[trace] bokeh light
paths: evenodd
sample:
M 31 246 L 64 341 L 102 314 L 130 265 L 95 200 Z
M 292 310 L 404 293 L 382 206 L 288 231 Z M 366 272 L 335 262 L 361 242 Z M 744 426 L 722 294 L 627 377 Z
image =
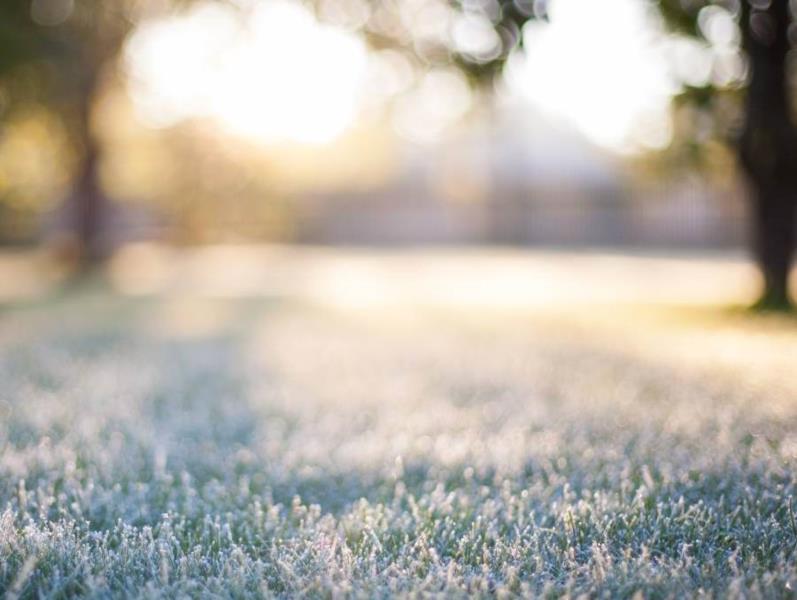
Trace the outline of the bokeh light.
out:
M 163 126 L 191 117 L 213 117 L 232 133 L 269 143 L 292 141 L 316 143 L 330 141 L 350 125 L 355 115 L 366 58 L 362 42 L 351 34 L 318 22 L 308 10 L 293 2 L 256 3 L 243 18 L 232 8 L 201 4 L 188 14 L 144 25 L 129 41 L 127 56 L 133 80 L 133 98 L 141 116 L 146 122 Z

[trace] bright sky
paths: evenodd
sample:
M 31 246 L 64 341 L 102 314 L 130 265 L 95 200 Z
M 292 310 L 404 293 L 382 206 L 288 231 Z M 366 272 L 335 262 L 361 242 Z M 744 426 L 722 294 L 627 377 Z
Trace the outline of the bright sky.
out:
M 570 122 L 595 142 L 612 149 L 625 150 L 639 145 L 658 146 L 666 144 L 670 135 L 670 123 L 667 108 L 674 90 L 658 29 L 645 9 L 645 2 L 637 0 L 557 0 L 550 6 L 550 23 L 529 23 L 524 34 L 527 58 L 513 62 L 508 71 L 509 87 L 542 110 Z
M 354 123 L 372 90 L 374 59 L 370 59 L 362 41 L 354 34 L 317 22 L 308 10 L 289 0 L 264 0 L 256 5 L 245 35 L 241 35 L 230 8 L 202 4 L 187 15 L 145 25 L 130 40 L 127 55 L 134 101 L 142 120 L 156 126 L 169 125 L 189 116 L 211 116 L 232 132 L 270 143 L 288 141 L 317 144 L 331 141 Z M 673 90 L 661 44 L 657 44 L 655 29 L 640 0 L 554 0 L 550 9 L 551 23 L 529 25 L 525 33 L 528 57 L 512 63 L 508 73 L 508 90 L 546 113 L 569 122 L 597 143 L 616 150 L 665 144 L 669 138 L 670 123 L 666 108 Z M 421 83 L 415 96 L 407 93 L 396 106 L 394 121 L 399 132 L 422 140 L 425 132 L 435 132 L 435 123 L 466 111 L 469 103 L 453 73 L 447 71 Z M 440 111 L 447 105 L 457 110 Z
M 232 8 L 203 4 L 186 16 L 176 17 L 146 25 L 133 36 L 126 51 L 132 77 L 132 94 L 140 116 L 151 125 L 164 126 L 192 116 L 214 116 L 231 132 L 268 142 L 291 141 L 322 144 L 333 139 L 347 128 L 356 116 L 359 91 L 365 68 L 366 54 L 362 41 L 356 37 L 332 27 L 318 24 L 306 9 L 287 0 L 257 3 L 242 35 Z

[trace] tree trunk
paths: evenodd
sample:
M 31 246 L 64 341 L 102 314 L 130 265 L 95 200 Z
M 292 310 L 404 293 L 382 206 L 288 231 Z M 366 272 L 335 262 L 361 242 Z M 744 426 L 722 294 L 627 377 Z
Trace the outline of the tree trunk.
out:
M 91 118 L 97 88 L 95 76 L 82 89 L 75 126 L 75 138 L 82 151 L 76 175 L 68 201 L 70 223 L 77 245 L 78 266 L 82 270 L 92 267 L 105 258 L 107 250 L 103 243 L 102 235 L 108 202 L 101 185 L 99 171 L 101 159 L 101 146 L 92 129 Z
M 77 178 L 74 184 L 70 199 L 70 209 L 75 236 L 79 249 L 79 259 L 82 266 L 89 266 L 98 262 L 103 258 L 104 254 L 101 237 L 102 223 L 107 202 L 99 182 L 99 175 L 98 171 L 100 154 L 96 148 L 87 148 L 81 162 Z
M 763 277 L 763 292 L 756 306 L 766 309 L 790 309 L 792 305 L 788 287 L 789 275 L 792 263 L 795 238 L 795 208 L 794 197 L 795 191 L 793 186 L 782 186 L 782 190 L 774 186 L 759 185 L 757 190 L 754 207 L 754 218 L 756 258 Z
M 748 0 L 743 0 L 741 18 L 744 48 L 749 60 L 750 78 L 745 107 L 745 123 L 739 145 L 739 156 L 750 185 L 753 219 L 753 237 L 756 260 L 764 279 L 764 288 L 757 305 L 762 308 L 787 309 L 792 306 L 788 288 L 788 279 L 794 251 L 797 198 L 797 135 L 791 114 L 791 101 L 788 83 L 787 58 L 790 48 L 788 33 L 791 17 L 788 0 L 774 0 L 761 8 L 753 8 Z

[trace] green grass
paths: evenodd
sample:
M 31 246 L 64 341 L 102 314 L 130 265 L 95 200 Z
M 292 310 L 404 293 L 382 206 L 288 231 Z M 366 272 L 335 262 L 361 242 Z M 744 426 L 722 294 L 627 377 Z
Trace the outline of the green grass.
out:
M 258 597 L 265 596 L 382 597 L 396 595 L 662 597 L 791 597 L 797 582 L 794 467 L 797 459 L 797 334 L 792 324 L 720 314 L 617 308 L 586 314 L 583 309 L 487 310 L 404 305 L 337 308 L 292 297 L 260 299 L 155 296 L 135 298 L 96 288 L 30 304 L 19 303 L 0 311 L 0 589 L 10 597 Z

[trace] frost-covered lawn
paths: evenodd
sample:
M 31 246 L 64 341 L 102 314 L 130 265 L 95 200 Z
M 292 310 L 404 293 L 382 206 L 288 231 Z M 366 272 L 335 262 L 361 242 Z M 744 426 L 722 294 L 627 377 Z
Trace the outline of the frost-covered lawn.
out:
M 700 291 L 736 277 L 737 263 L 703 260 L 701 268 L 642 258 L 630 266 L 619 256 L 588 264 L 567 256 L 527 259 L 464 254 L 434 268 L 434 258 L 357 257 L 332 263 L 271 256 L 254 284 L 250 263 L 208 256 L 170 272 L 132 260 L 114 265 L 114 290 L 96 285 L 64 295 L 9 301 L 0 310 L 0 589 L 10 597 L 219 596 L 568 595 L 680 597 L 687 595 L 785 597 L 797 586 L 797 526 L 792 506 L 797 460 L 797 326 L 789 320 L 751 317 L 718 309 L 643 304 L 634 292 L 621 299 L 561 290 L 564 280 L 615 289 L 634 275 L 662 289 L 661 273 L 689 272 Z

